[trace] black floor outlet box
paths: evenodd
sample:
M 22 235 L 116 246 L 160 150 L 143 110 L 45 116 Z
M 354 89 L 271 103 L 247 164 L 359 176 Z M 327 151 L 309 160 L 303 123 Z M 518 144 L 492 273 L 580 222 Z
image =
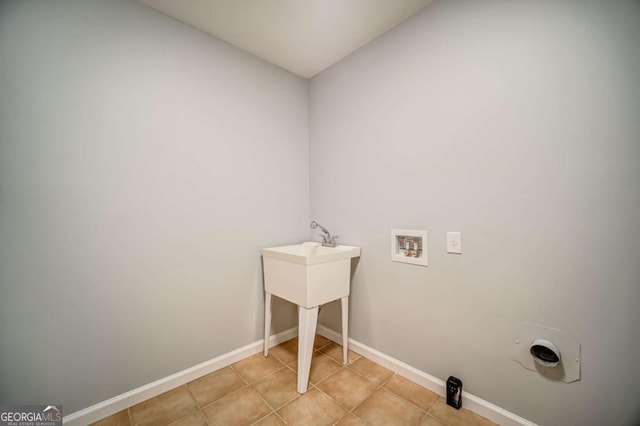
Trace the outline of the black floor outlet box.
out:
M 462 405 L 462 381 L 454 376 L 450 376 L 446 382 L 447 400 L 447 404 L 457 409 L 460 409 Z

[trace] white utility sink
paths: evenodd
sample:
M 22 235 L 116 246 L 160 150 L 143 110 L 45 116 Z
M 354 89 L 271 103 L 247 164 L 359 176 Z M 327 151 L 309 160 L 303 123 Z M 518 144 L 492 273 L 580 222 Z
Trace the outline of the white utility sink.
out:
M 360 257 L 360 248 L 341 245 L 334 247 L 327 247 L 315 242 L 307 242 L 299 244 L 263 249 L 263 261 L 265 292 L 265 326 L 264 355 L 268 356 L 271 316 L 271 294 L 299 305 L 298 393 L 306 392 L 307 387 L 318 313 L 318 306 L 339 299 L 342 304 L 343 363 L 347 364 L 348 320 L 348 298 L 350 291 L 351 258 Z
M 360 255 L 360 248 L 348 246 L 325 247 L 316 242 L 306 242 L 301 244 L 263 249 L 265 292 L 275 295 L 303 307 L 310 308 L 350 295 L 350 259 Z
M 300 244 L 262 249 L 265 257 L 282 260 L 304 265 L 311 265 L 330 262 L 342 259 L 357 257 L 360 255 L 360 248 L 356 247 L 340 245 L 335 247 L 326 247 L 317 242 L 305 242 Z

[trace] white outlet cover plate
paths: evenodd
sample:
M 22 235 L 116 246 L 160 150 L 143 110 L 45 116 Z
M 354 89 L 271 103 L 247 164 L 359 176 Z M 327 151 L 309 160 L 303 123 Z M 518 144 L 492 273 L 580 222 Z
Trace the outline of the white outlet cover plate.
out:
M 561 330 L 529 322 L 518 323 L 513 343 L 512 359 L 516 361 L 529 370 L 539 373 L 552 380 L 562 381 L 568 383 L 580 380 L 581 374 L 581 350 L 580 343 L 571 335 Z M 533 357 L 530 352 L 531 343 L 537 339 L 544 339 L 552 342 L 560 352 L 560 363 L 555 367 L 545 367 L 535 362 Z
M 462 254 L 461 237 L 461 232 L 447 232 L 447 252 L 454 254 Z

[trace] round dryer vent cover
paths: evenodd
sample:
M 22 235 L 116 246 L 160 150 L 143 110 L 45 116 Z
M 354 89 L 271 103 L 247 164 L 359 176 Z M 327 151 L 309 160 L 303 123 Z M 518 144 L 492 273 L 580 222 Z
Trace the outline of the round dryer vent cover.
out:
M 528 322 L 518 324 L 513 344 L 512 358 L 527 369 L 541 374 L 550 379 L 568 383 L 580 380 L 581 373 L 580 368 L 580 344 L 575 338 L 561 330 Z

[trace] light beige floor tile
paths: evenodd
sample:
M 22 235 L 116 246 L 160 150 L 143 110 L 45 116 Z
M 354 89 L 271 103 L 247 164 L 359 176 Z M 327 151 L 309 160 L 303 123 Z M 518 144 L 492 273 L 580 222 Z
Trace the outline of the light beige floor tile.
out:
M 196 403 L 185 386 L 181 386 L 170 391 L 136 405 L 130 408 L 131 420 L 133 425 L 144 424 L 168 424 L 198 410 Z
M 332 398 L 342 406 L 348 410 L 352 410 L 370 396 L 377 389 L 376 385 L 347 369 L 342 369 L 316 386 Z
M 426 415 L 421 419 L 420 426 L 448 426 L 440 420 L 435 417 L 434 417 L 429 414 Z
M 335 343 L 332 343 L 320 349 L 320 353 L 321 352 L 338 362 L 342 364 L 343 362 L 343 347 Z M 347 359 L 348 357 L 348 363 L 353 362 L 361 356 L 350 350 L 348 351 Z
M 240 361 L 232 365 L 233 369 L 245 380 L 250 383 L 254 382 L 259 379 L 276 371 L 285 365 L 273 358 L 265 357 L 261 352 L 250 357 Z
M 310 370 L 310 375 L 309 379 L 312 384 L 316 384 L 320 382 L 332 374 L 341 369 L 342 369 L 342 365 L 327 357 L 316 352 L 313 356 L 312 364 Z
M 297 382 L 297 375 L 287 368 L 283 368 L 270 375 L 263 378 L 253 384 L 254 387 L 266 402 L 275 410 L 299 395 L 296 390 Z
M 233 425 L 250 425 L 268 414 L 272 410 L 260 397 L 256 391 L 250 385 L 215 402 L 203 409 L 204 413 L 211 425 L 218 425 L 222 426 Z
M 401 426 L 418 425 L 420 420 L 424 416 L 424 412 L 416 408 L 398 396 L 387 390 L 382 388 L 376 392 L 353 412 L 357 416 L 372 426 Z
M 300 425 L 305 426 L 312 425 L 316 426 L 333 425 L 347 413 L 340 406 L 316 389 L 312 389 L 279 410 L 278 414 L 285 420 L 288 425 Z
M 254 426 L 283 426 L 286 424 L 274 413 L 273 413 L 254 424 Z
M 396 374 L 383 386 L 425 411 L 426 411 L 441 397 L 433 392 L 411 381 L 400 375 Z
M 342 365 L 336 362 L 330 358 L 319 352 L 314 352 L 311 363 L 309 380 L 312 384 L 316 384 L 342 368 Z M 290 364 L 289 365 L 293 370 L 297 372 L 297 361 Z
M 365 358 L 361 358 L 346 366 L 350 369 L 366 378 L 368 380 L 378 385 L 382 384 L 390 378 L 394 373 L 390 370 L 377 364 L 370 360 Z
M 363 426 L 367 425 L 367 423 L 350 413 L 346 415 L 337 423 L 336 422 L 336 426 Z
M 245 386 L 245 384 L 235 372 L 227 367 L 207 375 L 189 383 L 187 385 L 194 398 L 201 408 Z
M 129 415 L 127 410 L 123 410 L 113 415 L 92 424 L 89 426 L 129 426 L 130 424 Z
M 331 343 L 333 342 L 329 339 L 325 337 L 318 334 L 316 334 L 314 341 L 314 349 L 319 349 Z
M 436 417 L 449 426 L 493 426 L 495 423 L 469 410 L 462 408 L 458 410 L 447 405 L 445 400 L 441 398 L 433 405 L 429 412 L 430 415 Z
M 286 364 L 297 360 L 298 352 L 298 340 L 299 339 L 295 338 L 276 346 L 269 349 L 269 356 L 273 355 L 282 362 Z
M 199 411 L 196 412 L 170 424 L 170 426 L 209 426 L 205 419 L 203 414 Z

